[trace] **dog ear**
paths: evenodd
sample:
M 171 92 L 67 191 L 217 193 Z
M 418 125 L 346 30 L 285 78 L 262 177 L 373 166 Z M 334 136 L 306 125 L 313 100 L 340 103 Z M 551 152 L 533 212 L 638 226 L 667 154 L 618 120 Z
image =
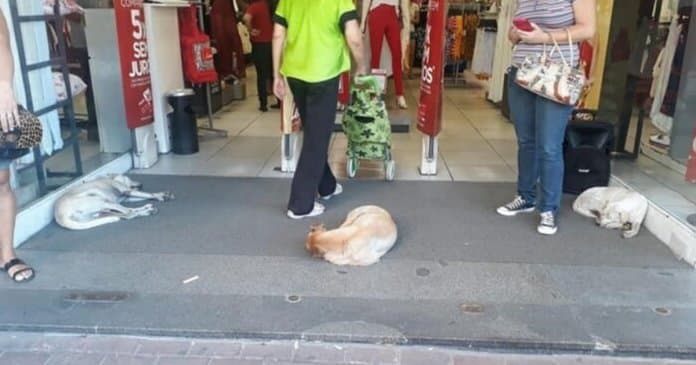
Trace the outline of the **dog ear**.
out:
M 595 209 L 591 210 L 590 209 L 590 213 L 594 215 L 596 217 L 600 217 L 600 211 Z

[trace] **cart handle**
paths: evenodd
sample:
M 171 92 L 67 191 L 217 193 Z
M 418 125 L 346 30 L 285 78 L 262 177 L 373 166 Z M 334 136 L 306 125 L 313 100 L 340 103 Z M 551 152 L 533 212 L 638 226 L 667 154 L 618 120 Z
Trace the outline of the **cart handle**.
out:
M 369 75 L 364 75 L 362 76 L 358 76 L 354 78 L 353 87 L 360 89 L 370 89 L 380 94 L 380 86 L 375 76 Z

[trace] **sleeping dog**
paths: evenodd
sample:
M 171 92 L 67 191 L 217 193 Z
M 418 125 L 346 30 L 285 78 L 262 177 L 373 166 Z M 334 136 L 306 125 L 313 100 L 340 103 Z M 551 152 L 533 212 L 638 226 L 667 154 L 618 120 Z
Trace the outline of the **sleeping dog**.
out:
M 600 227 L 611 229 L 621 229 L 623 238 L 630 238 L 637 235 L 647 213 L 648 205 L 647 199 L 639 193 L 624 188 L 614 187 L 595 187 L 587 190 L 580 195 L 575 201 L 573 205 L 574 211 L 586 217 L 594 218 Z
M 389 213 L 381 207 L 373 206 L 361 206 L 351 211 L 342 225 L 338 229 L 327 230 L 322 226 L 313 226 L 307 237 L 305 247 L 313 256 L 322 258 L 336 265 L 349 265 L 366 266 L 378 262 L 383 255 L 390 250 L 397 240 L 397 227 Z
M 169 192 L 149 193 L 140 191 L 142 184 L 138 183 L 123 175 L 109 175 L 107 176 L 86 182 L 71 189 L 58 199 L 54 208 L 55 221 L 62 227 L 73 230 L 84 230 L 119 221 L 123 219 L 129 219 L 156 214 L 157 210 L 151 203 L 135 208 L 124 207 L 121 203 L 126 202 L 134 202 L 147 200 L 166 201 L 175 197 Z

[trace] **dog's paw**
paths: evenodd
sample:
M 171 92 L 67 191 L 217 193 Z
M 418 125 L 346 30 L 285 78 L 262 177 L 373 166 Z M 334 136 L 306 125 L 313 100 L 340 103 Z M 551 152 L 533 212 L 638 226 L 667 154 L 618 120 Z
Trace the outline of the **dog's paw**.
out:
M 155 194 L 155 199 L 158 201 L 163 202 L 167 201 L 174 200 L 175 197 L 173 193 L 169 192 L 163 192 Z
M 627 239 L 633 238 L 634 237 L 638 235 L 639 231 L 633 230 L 629 231 L 625 230 L 621 232 L 621 234 L 622 238 Z
M 152 216 L 154 216 L 158 214 L 159 213 L 159 209 L 158 208 L 153 206 L 149 211 L 149 215 Z

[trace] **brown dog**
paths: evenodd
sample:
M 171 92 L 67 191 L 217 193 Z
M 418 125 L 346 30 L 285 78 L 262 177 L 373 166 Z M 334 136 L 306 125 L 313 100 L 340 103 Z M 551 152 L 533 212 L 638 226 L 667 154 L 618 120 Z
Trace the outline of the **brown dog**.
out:
M 351 211 L 344 222 L 339 228 L 332 230 L 327 230 L 322 226 L 313 226 L 307 238 L 305 248 L 315 257 L 320 257 L 336 265 L 349 265 L 366 266 L 378 262 L 383 255 L 390 250 L 397 240 L 397 227 L 389 213 L 381 207 L 373 206 L 361 206 Z

